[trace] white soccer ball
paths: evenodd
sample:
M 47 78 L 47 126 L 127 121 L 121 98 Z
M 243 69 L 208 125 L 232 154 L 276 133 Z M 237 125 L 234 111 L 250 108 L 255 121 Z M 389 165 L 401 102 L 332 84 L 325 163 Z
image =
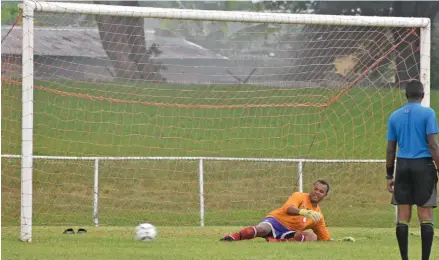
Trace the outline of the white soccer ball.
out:
M 155 239 L 157 235 L 157 230 L 155 226 L 149 223 L 143 223 L 136 226 L 136 239 L 142 241 L 151 241 Z

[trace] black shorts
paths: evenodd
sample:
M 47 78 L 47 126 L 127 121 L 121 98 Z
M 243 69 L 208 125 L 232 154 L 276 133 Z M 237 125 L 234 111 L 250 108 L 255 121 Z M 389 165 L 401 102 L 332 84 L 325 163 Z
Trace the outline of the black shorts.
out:
M 415 205 L 423 207 L 437 207 L 437 188 L 438 176 L 432 159 L 430 158 L 409 159 L 397 158 L 394 188 L 394 192 L 392 200 L 392 204 L 397 205 Z

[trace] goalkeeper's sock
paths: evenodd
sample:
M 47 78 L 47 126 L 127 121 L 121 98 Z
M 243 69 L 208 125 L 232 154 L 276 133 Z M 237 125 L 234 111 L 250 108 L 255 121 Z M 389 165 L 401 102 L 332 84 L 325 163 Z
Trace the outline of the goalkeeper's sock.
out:
M 396 226 L 396 235 L 400 251 L 401 258 L 404 260 L 407 260 L 408 258 L 408 222 L 402 221 L 400 222 L 398 222 Z
M 422 250 L 422 260 L 428 260 L 430 256 L 434 234 L 434 226 L 432 222 L 430 221 L 422 221 L 420 225 L 421 230 Z
M 230 236 L 236 241 L 243 240 L 247 240 L 255 238 L 257 233 L 256 228 L 253 226 L 249 226 L 251 227 L 247 227 L 231 235 Z

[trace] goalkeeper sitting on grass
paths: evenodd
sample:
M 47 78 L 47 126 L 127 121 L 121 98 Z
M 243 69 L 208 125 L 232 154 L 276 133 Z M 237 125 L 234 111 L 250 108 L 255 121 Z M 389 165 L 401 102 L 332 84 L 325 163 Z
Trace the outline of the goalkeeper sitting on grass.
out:
M 320 240 L 318 241 L 327 241 L 332 240 L 326 226 L 322 213 L 318 204 L 327 196 L 330 188 L 329 184 L 323 180 L 317 180 L 313 186 L 311 192 L 307 193 L 295 192 L 291 196 L 282 207 L 275 210 L 270 213 L 256 226 L 251 226 L 243 229 L 236 233 L 223 237 L 220 241 L 232 241 L 247 240 L 259 237 L 265 238 L 269 242 L 280 242 L 299 241 L 299 242 Z M 307 229 L 311 229 L 315 232 L 306 232 Z M 343 240 L 349 240 L 354 241 L 350 237 Z

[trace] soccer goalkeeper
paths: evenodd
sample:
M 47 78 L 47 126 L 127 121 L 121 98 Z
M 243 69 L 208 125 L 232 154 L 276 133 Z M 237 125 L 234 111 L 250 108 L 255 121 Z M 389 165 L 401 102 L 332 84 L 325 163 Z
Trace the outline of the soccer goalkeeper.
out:
M 235 241 L 252 239 L 258 237 L 264 238 L 269 242 L 280 242 L 299 241 L 299 242 L 320 240 L 318 241 L 327 241 L 332 240 L 325 224 L 324 218 L 320 209 L 319 204 L 328 194 L 330 187 L 326 181 L 322 180 L 317 180 L 313 186 L 311 192 L 308 193 L 294 192 L 282 207 L 275 210 L 270 213 L 256 226 L 247 227 L 236 233 L 221 238 L 221 241 Z M 307 229 L 311 229 L 315 232 L 306 232 Z

